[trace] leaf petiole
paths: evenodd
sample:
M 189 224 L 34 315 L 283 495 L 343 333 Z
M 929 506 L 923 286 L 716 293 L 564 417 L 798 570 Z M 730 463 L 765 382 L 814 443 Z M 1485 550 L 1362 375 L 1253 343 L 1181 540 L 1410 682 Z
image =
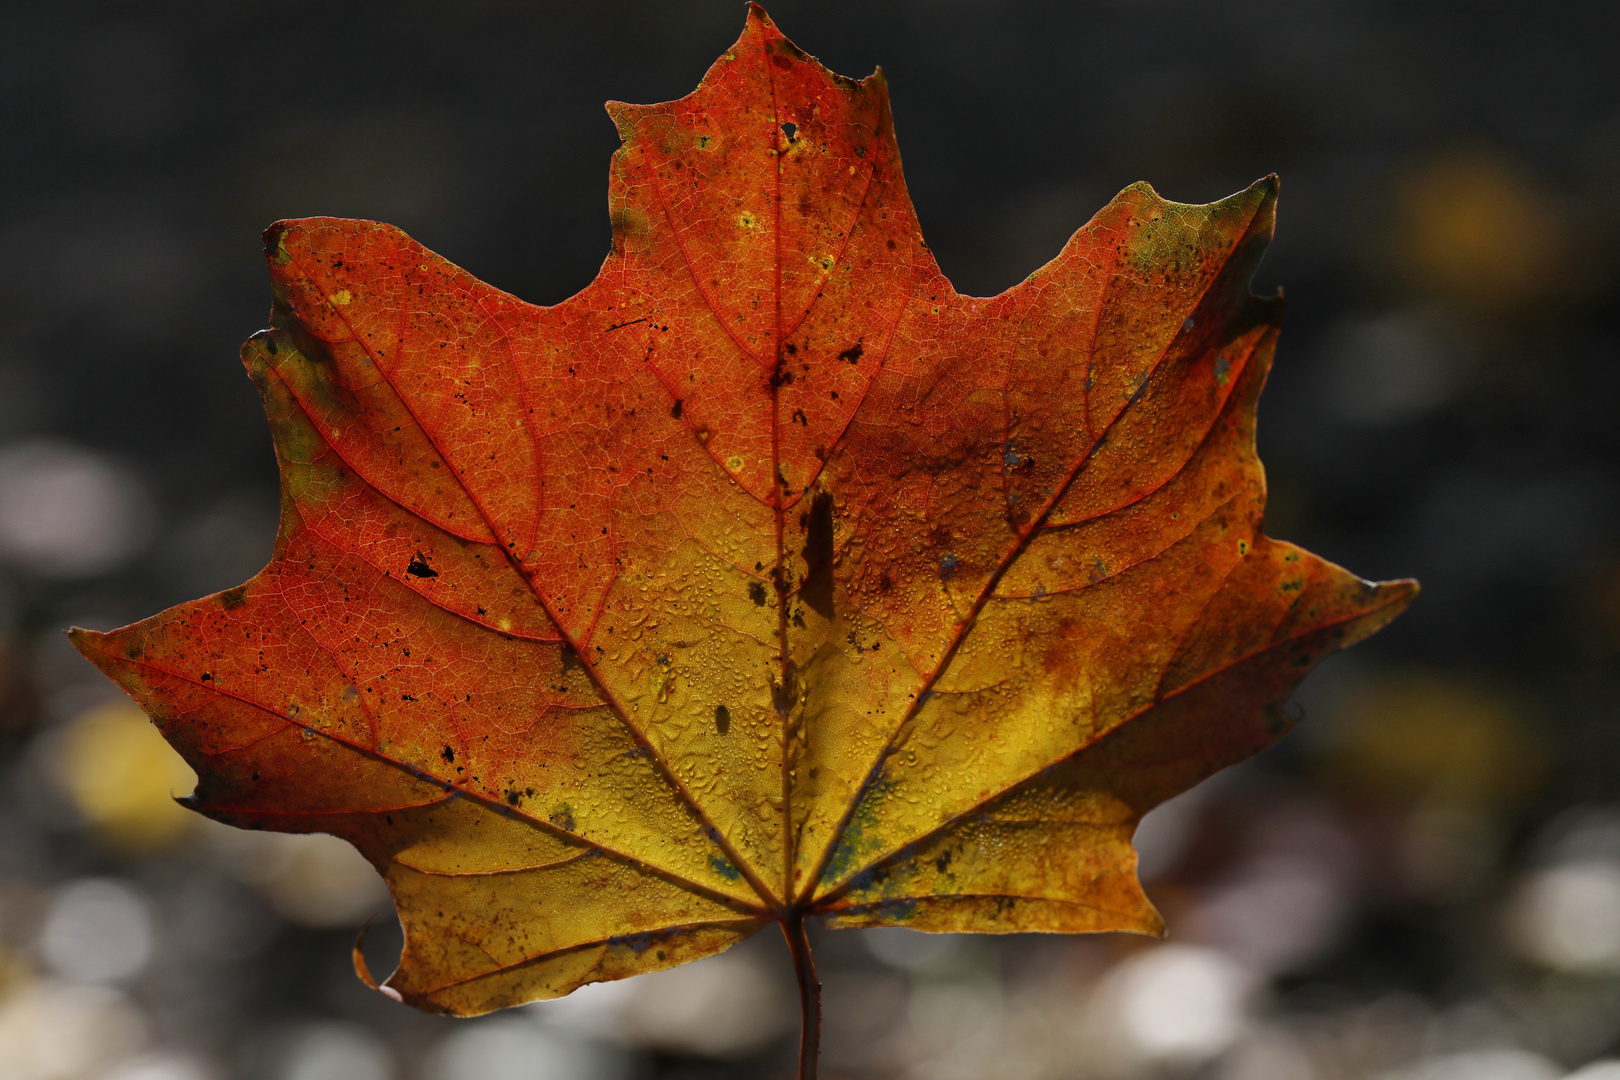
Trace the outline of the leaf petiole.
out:
M 801 913 L 795 912 L 782 920 L 780 924 L 792 957 L 801 1003 L 801 1032 L 798 1080 L 816 1080 L 821 1019 L 820 988 Z

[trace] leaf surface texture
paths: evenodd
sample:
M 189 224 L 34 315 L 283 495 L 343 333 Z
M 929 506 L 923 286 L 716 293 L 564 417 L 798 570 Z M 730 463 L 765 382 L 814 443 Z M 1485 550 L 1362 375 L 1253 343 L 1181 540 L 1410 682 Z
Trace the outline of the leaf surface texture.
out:
M 1255 408 L 1275 347 L 1281 302 L 1252 297 L 1247 283 L 1273 229 L 1274 179 L 1205 207 L 1166 202 L 1144 184 L 1127 188 L 1026 281 L 990 299 L 956 294 L 925 246 L 903 182 L 883 76 L 842 79 L 795 48 L 756 7 L 741 37 L 688 97 L 658 106 L 609 105 L 623 142 L 610 171 L 613 248 L 594 283 L 558 306 L 536 307 L 490 287 L 385 224 L 333 218 L 281 222 L 266 233 L 274 324 L 243 347 L 275 433 L 284 507 L 273 561 L 247 584 L 108 634 L 74 631 L 77 646 L 140 702 L 201 777 L 191 806 L 240 827 L 335 833 L 355 843 L 389 880 L 407 935 L 390 988 L 420 1008 L 469 1015 L 708 955 L 783 917 L 961 932 L 1161 930 L 1137 881 L 1130 834 L 1150 807 L 1278 739 L 1288 725 L 1279 706 L 1317 659 L 1378 629 L 1411 600 L 1414 583 L 1372 584 L 1261 531 L 1265 481 L 1254 448 Z

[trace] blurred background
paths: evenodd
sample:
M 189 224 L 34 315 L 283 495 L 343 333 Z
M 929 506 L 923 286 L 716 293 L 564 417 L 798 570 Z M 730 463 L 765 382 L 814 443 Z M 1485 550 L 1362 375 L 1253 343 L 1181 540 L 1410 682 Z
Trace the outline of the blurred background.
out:
M 1590 3 L 1111 0 L 777 0 L 771 13 L 799 44 L 845 75 L 886 68 L 911 191 L 940 264 L 962 292 L 994 294 L 1033 270 L 1119 188 L 1143 178 L 1177 201 L 1208 202 L 1275 170 L 1283 177 L 1278 237 L 1256 284 L 1288 287 L 1290 310 L 1259 431 L 1272 486 L 1268 528 L 1371 577 L 1420 576 L 1424 595 L 1391 629 L 1322 667 L 1297 695 L 1306 720 L 1281 746 L 1154 812 L 1139 835 L 1144 880 L 1171 925 L 1170 939 L 931 937 L 900 931 L 822 933 L 828 1076 L 957 1080 L 1617 1080 L 1620 1045 L 1620 90 L 1613 73 L 1620 7 Z M 616 139 L 601 102 L 682 96 L 743 26 L 735 0 L 189 3 L 5 4 L 0 35 L 0 1079 L 14 1080 L 613 1080 L 790 1076 L 796 1014 L 785 947 L 773 932 L 712 960 L 468 1023 L 424 1016 L 364 990 L 349 970 L 349 943 L 372 915 L 371 965 L 387 972 L 400 938 L 375 874 L 341 841 L 233 832 L 178 810 L 190 772 L 61 635 L 69 623 L 107 629 L 246 579 L 269 555 L 277 507 L 270 440 L 236 348 L 267 320 L 259 231 L 274 218 L 327 214 L 386 219 L 491 282 L 533 302 L 558 302 L 589 281 L 609 246 L 604 181 Z

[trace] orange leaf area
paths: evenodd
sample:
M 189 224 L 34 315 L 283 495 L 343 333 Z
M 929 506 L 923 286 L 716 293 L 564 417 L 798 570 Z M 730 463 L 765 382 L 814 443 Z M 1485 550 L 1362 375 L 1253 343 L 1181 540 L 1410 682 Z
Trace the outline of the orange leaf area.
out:
M 719 952 L 773 920 L 977 932 L 1161 930 L 1136 878 L 1131 832 L 1150 807 L 1277 740 L 1289 724 L 1278 707 L 1317 659 L 1382 627 L 1415 595 L 1414 582 L 1371 584 L 1261 531 L 1265 483 L 1254 445 L 1255 405 L 1272 358 L 1281 306 L 1247 289 L 1273 227 L 1274 179 L 1206 207 L 1167 202 L 1141 183 L 1125 190 L 1026 281 L 991 299 L 958 295 L 924 245 L 902 177 L 883 77 L 837 77 L 786 40 L 756 7 L 741 37 L 688 97 L 658 106 L 609 105 L 623 142 L 611 165 L 612 250 L 594 283 L 555 307 L 536 307 L 489 287 L 387 225 L 335 218 L 280 222 L 266 233 L 275 317 L 242 351 L 272 422 L 284 504 L 274 559 L 247 584 L 108 634 L 74 631 L 75 644 L 142 704 L 200 777 L 192 808 L 239 827 L 338 834 L 355 844 L 388 879 L 407 937 L 389 989 L 420 1008 L 470 1015 Z

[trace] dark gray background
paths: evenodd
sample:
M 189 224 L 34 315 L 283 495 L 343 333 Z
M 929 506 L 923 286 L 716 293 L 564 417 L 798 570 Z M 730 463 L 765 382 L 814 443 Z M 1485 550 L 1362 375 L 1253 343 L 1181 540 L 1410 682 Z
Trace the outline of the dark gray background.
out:
M 1143 178 L 1169 199 L 1208 202 L 1275 170 L 1283 178 L 1277 239 L 1258 276 L 1261 292 L 1285 285 L 1290 307 L 1259 430 L 1274 494 L 1269 528 L 1371 577 L 1418 576 L 1426 589 L 1414 609 L 1303 696 L 1325 730 L 1358 688 L 1411 673 L 1504 704 L 1525 754 L 1524 796 L 1478 812 L 1497 838 L 1485 876 L 1443 904 L 1384 884 L 1383 842 L 1430 789 L 1421 781 L 1344 781 L 1306 731 L 1261 761 L 1258 780 L 1325 807 L 1367 850 L 1339 936 L 1273 979 L 1282 1015 L 1318 1007 L 1287 995 L 1323 985 L 1362 1004 L 1399 989 L 1435 1003 L 1509 996 L 1542 977 L 1502 943 L 1499 912 L 1548 826 L 1571 807 L 1604 808 L 1620 796 L 1620 307 L 1614 290 L 1620 178 L 1620 97 L 1612 70 L 1620 22 L 1610 4 L 1441 3 L 932 0 L 903 3 L 781 0 L 770 8 L 784 32 L 839 73 L 887 72 L 908 180 L 929 244 L 960 291 L 995 293 L 1032 271 L 1121 186 Z M 0 565 L 8 780 L 0 877 L 43 892 L 85 873 L 127 878 L 161 898 L 184 855 L 123 859 L 28 812 L 30 747 L 93 693 L 55 632 L 74 619 L 111 625 L 240 581 L 264 561 L 274 529 L 275 471 L 262 416 L 235 350 L 265 319 L 269 299 L 258 234 L 274 218 L 330 214 L 388 220 L 484 279 L 537 303 L 557 302 L 590 281 L 607 248 L 606 171 L 616 140 L 603 100 L 660 101 L 685 94 L 743 26 L 735 2 L 415 3 L 7 4 L 0 23 L 0 453 L 87 453 L 129 484 L 123 549 L 67 568 L 27 551 Z M 278 927 L 275 949 L 194 979 L 235 988 L 202 1032 L 168 1016 L 173 994 L 137 983 L 160 1043 L 196 1047 L 213 1069 L 241 1071 L 253 1031 L 334 1009 L 390 1032 L 405 1023 L 347 987 L 345 934 Z M 668 1075 L 761 1075 L 759 1062 L 723 1066 L 677 1055 L 658 1059 Z M 1192 893 L 1222 871 L 1218 844 L 1163 886 Z M 1578 1051 L 1530 1043 L 1571 1065 L 1617 1038 L 1620 1017 Z M 1252 806 L 1205 827 L 1239 836 Z M 1418 770 L 1450 767 L 1444 744 Z

